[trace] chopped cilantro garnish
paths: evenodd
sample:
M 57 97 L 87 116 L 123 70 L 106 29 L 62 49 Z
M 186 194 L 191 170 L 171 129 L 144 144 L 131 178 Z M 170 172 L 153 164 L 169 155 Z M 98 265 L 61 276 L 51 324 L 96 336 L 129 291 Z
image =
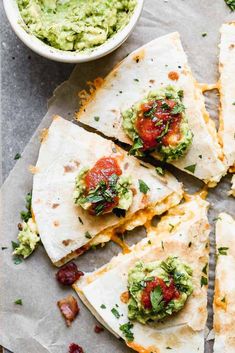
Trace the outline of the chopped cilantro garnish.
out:
M 226 303 L 226 297 L 224 296 L 221 300 L 221 302 Z
M 207 275 L 207 271 L 208 263 L 206 263 L 202 270 L 202 272 L 206 275 Z
M 207 36 L 207 32 L 203 32 L 202 35 L 202 37 L 206 37 Z
M 184 96 L 184 91 L 183 90 L 179 90 L 178 93 L 179 98 L 182 99 Z M 180 66 L 179 68 L 181 68 Z
M 193 175 L 194 173 L 196 168 L 196 164 L 192 164 L 194 165 L 190 165 L 184 168 L 186 170 L 192 173 Z
M 87 231 L 85 232 L 85 236 L 87 239 L 91 239 L 92 238 L 91 234 Z
M 103 304 L 101 304 L 100 308 L 102 309 L 106 309 L 106 306 Z
M 172 350 L 172 348 L 168 346 L 165 348 L 168 350 Z
M 20 216 L 21 214 L 21 219 L 26 222 L 32 217 L 31 210 L 32 196 L 32 192 L 31 192 L 26 195 L 26 203 L 25 208 L 26 206 L 26 211 L 21 211 Z
M 13 251 L 14 250 L 20 245 L 14 241 L 11 241 Z
M 120 315 L 118 311 L 114 306 L 111 310 L 112 314 L 118 319 L 120 318 Z
M 135 155 L 137 151 L 143 147 L 143 143 L 141 139 L 139 137 L 135 139 L 131 149 L 130 148 L 129 154 L 131 155 Z
M 172 232 L 175 226 L 173 224 L 169 224 L 170 230 L 170 232 Z
M 163 130 L 160 135 L 156 138 L 157 142 L 161 142 L 161 140 L 168 132 L 170 123 L 169 122 L 168 120 Z
M 164 243 L 165 242 L 161 241 L 161 246 L 164 251 Z
M 3 251 L 9 248 L 5 246 L 2 246 L 1 249 Z
M 16 265 L 21 264 L 23 260 L 22 259 L 21 257 L 15 256 L 14 255 L 13 260 L 14 264 Z
M 119 326 L 119 328 L 123 333 L 128 342 L 130 342 L 134 340 L 134 336 L 132 331 L 130 330 L 133 328 L 133 324 L 129 322 L 128 322 L 124 324 Z
M 227 255 L 227 250 L 230 248 L 228 247 L 222 247 L 218 248 L 218 251 L 219 255 Z
M 23 305 L 22 299 L 17 299 L 14 303 L 14 304 L 19 305 Z
M 191 240 L 188 244 L 189 249 L 190 248 L 192 244 Z
M 97 123 L 100 119 L 100 117 L 99 116 L 95 116 L 94 119 Z
M 138 180 L 139 184 L 139 191 L 145 194 L 147 194 L 147 193 L 150 189 L 148 186 L 143 180 L 140 179 Z
M 82 217 L 78 217 L 79 221 L 82 225 L 84 224 L 81 218 Z
M 185 107 L 181 102 L 181 104 L 179 103 L 175 105 L 171 112 L 171 114 L 177 114 L 181 113 L 185 111 Z
M 201 159 L 202 159 L 202 155 L 197 156 Z
M 225 0 L 225 2 L 232 11 L 234 11 L 235 9 L 235 0 Z
M 155 287 L 153 291 L 151 291 L 150 296 L 150 298 L 153 310 L 156 312 L 158 312 L 162 309 L 164 305 L 164 301 L 162 301 L 163 297 L 162 290 L 160 286 L 158 285 L 159 286 Z
M 139 82 L 139 79 L 137 78 L 134 79 L 135 82 Z
M 148 244 L 151 245 L 152 244 L 150 239 L 149 241 L 148 239 Z
M 213 221 L 217 221 L 222 219 L 219 217 L 217 217 L 213 219 Z
M 20 153 L 16 153 L 15 158 L 14 156 L 14 160 L 17 160 L 21 158 L 21 154 Z
M 202 276 L 201 279 L 201 287 L 208 284 L 208 279 L 206 277 Z
M 165 170 L 164 172 L 163 168 L 159 167 L 156 167 L 155 169 L 157 173 L 158 174 L 162 176 L 166 175 L 165 174 Z

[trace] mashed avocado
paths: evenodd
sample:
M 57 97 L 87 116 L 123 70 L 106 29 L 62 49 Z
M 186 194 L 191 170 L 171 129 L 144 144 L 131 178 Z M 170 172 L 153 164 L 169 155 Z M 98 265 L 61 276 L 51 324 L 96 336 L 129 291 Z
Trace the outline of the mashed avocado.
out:
M 172 86 L 168 86 L 158 90 L 150 92 L 147 97 L 136 103 L 129 109 L 123 112 L 123 128 L 127 135 L 132 139 L 133 143 L 130 153 L 139 156 L 143 156 L 147 152 L 151 152 L 155 150 L 160 153 L 164 161 L 170 162 L 178 159 L 183 156 L 190 145 L 192 143 L 193 135 L 190 129 L 185 112 L 185 108 L 182 102 L 183 94 L 183 90 L 178 90 Z M 142 113 L 142 132 L 141 130 L 142 136 L 140 136 L 140 131 L 138 130 L 137 121 Z M 149 103 L 149 110 L 141 111 L 148 105 Z M 166 120 L 166 114 L 168 114 L 168 120 Z
M 148 263 L 138 262 L 136 264 L 128 273 L 128 289 L 130 294 L 130 298 L 128 304 L 128 315 L 129 319 L 134 320 L 134 319 L 144 324 L 149 321 L 161 320 L 177 312 L 183 308 L 187 299 L 193 293 L 192 275 L 192 271 L 190 267 L 182 262 L 176 257 L 169 257 L 164 261 L 157 261 Z
M 136 5 L 136 0 L 44 0 L 17 0 L 21 15 L 30 33 L 31 33 L 53 47 L 68 51 L 80 51 L 94 48 L 106 42 L 111 37 L 127 25 Z
M 107 203 L 112 203 L 112 200 L 116 197 L 118 197 L 118 202 L 115 206 L 115 211 L 120 210 L 127 211 L 130 207 L 132 203 L 133 198 L 133 194 L 131 188 L 132 182 L 130 176 L 121 176 L 119 177 L 115 174 L 110 177 L 108 188 L 106 183 L 100 182 L 95 189 L 92 189 L 87 192 L 87 187 L 85 181 L 85 177 L 90 168 L 83 168 L 78 175 L 75 182 L 75 190 L 73 196 L 75 204 L 80 206 L 84 209 L 89 211 L 92 207 L 99 210 L 94 215 L 99 215 L 103 213 L 107 213 L 102 205 L 104 205 Z M 112 211 L 112 209 L 109 209 L 108 212 Z M 118 214 L 118 212 L 115 213 Z
M 21 229 L 18 235 L 19 244 L 15 249 L 13 253 L 13 255 L 24 256 L 22 257 L 26 258 L 34 251 L 36 247 L 38 242 L 40 241 L 40 237 L 39 237 L 37 228 L 36 224 L 31 217 L 27 222 L 22 222 L 21 227 Z

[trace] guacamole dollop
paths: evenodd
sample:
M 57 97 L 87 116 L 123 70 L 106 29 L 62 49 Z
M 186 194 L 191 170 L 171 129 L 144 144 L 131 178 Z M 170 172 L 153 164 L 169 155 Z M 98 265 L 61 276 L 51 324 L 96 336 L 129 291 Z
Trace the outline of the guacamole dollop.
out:
M 132 15 L 136 5 L 136 0 L 45 0 L 17 0 L 20 12 L 29 32 L 53 47 L 63 50 L 70 51 L 81 51 L 94 48 L 104 43 L 110 38 L 127 25 Z
M 29 218 L 27 222 L 22 222 L 20 231 L 17 238 L 18 238 L 19 244 L 15 249 L 13 253 L 13 255 L 22 256 L 26 258 L 34 251 L 37 245 L 40 240 L 40 237 L 39 237 L 36 223 L 34 222 L 32 218 Z
M 112 162 L 113 158 L 103 158 L 97 162 L 93 168 L 83 168 L 75 179 L 75 189 L 73 195 L 74 203 L 79 206 L 88 211 L 90 214 L 98 216 L 102 214 L 112 212 L 118 216 L 125 216 L 125 212 L 130 208 L 133 200 L 133 193 L 131 189 L 132 181 L 130 176 L 122 175 L 120 169 L 116 169 L 117 175 L 115 173 L 115 169 L 112 169 L 110 164 L 107 165 L 107 169 L 97 169 L 97 166 L 101 167 L 101 161 L 104 168 L 105 168 L 104 162 Z M 91 182 L 92 177 L 92 182 L 89 186 L 89 181 Z
M 133 268 L 129 270 L 128 277 L 128 288 L 130 296 L 128 303 L 128 315 L 129 319 L 138 321 L 143 324 L 147 323 L 149 321 L 156 321 L 161 320 L 177 312 L 183 308 L 187 299 L 193 293 L 192 270 L 188 265 L 183 263 L 176 257 L 171 256 L 164 261 L 156 261 L 148 263 L 138 262 L 136 264 Z
M 183 97 L 183 90 L 178 90 L 172 86 L 167 86 L 158 90 L 150 92 L 146 97 L 136 103 L 129 109 L 123 112 L 123 129 L 133 142 L 130 154 L 142 156 L 149 152 L 157 151 L 164 161 L 170 162 L 178 159 L 184 155 L 192 142 L 193 134 L 189 126 L 185 112 L 185 108 L 182 101 Z

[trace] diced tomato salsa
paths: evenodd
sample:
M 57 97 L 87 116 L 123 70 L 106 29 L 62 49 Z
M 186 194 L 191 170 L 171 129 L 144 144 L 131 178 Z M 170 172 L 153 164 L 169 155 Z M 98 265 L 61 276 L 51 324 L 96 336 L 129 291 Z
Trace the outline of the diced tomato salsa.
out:
M 136 128 L 141 139 L 143 143 L 143 151 L 156 148 L 160 143 L 164 145 L 169 145 L 170 141 L 172 141 L 172 135 L 179 135 L 180 131 L 180 123 L 182 119 L 182 113 L 174 114 L 173 115 L 172 111 L 176 104 L 175 100 L 169 99 L 163 100 L 152 100 L 146 103 L 142 104 L 138 113 L 136 124 Z
M 152 309 L 151 298 L 150 293 L 158 286 L 160 286 L 162 291 L 163 299 L 166 304 L 172 300 L 174 299 L 178 299 L 180 296 L 180 294 L 175 285 L 173 278 L 170 278 L 170 283 L 166 284 L 163 279 L 157 277 L 152 281 L 150 281 L 146 282 L 146 286 L 144 289 L 142 293 L 141 301 L 145 309 Z
M 109 178 L 113 175 L 121 176 L 122 172 L 122 171 L 116 159 L 111 157 L 104 157 L 100 159 L 95 163 L 95 164 L 88 172 L 85 177 L 85 181 L 87 188 L 87 193 L 91 190 L 96 188 L 100 182 L 105 182 L 107 187 L 108 191 L 110 186 L 109 183 Z M 103 209 L 103 212 L 108 212 L 117 206 L 119 201 L 119 197 L 118 196 L 114 196 L 111 202 L 105 202 Z M 90 211 L 91 214 L 95 213 L 95 208 L 97 207 L 97 203 L 94 203 Z

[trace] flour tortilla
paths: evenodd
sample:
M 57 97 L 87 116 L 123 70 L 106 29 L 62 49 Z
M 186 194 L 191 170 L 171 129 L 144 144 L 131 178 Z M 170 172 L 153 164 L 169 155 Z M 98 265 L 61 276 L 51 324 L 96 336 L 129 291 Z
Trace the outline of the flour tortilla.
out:
M 235 104 L 234 106 L 235 98 L 235 79 L 234 81 L 235 73 L 235 23 L 229 23 L 227 24 L 223 24 L 221 28 L 221 34 L 220 53 L 219 60 L 220 82 L 219 86 L 220 90 L 220 99 L 221 103 L 220 118 L 221 121 L 219 134 L 223 147 L 224 153 L 228 167 L 235 166 Z
M 145 164 L 130 156 L 124 151 L 113 143 L 74 124 L 57 116 L 53 121 L 49 129 L 44 135 L 36 167 L 33 168 L 34 173 L 32 205 L 33 212 L 43 244 L 52 262 L 56 265 L 60 265 L 77 256 L 92 245 L 109 241 L 114 229 L 122 225 L 123 229 L 130 229 L 143 224 L 154 215 L 162 213 L 180 202 L 183 193 L 181 184 L 171 175 L 167 173 L 164 177 L 160 177 L 151 165 Z M 100 157 L 112 156 L 119 159 L 119 163 L 124 175 L 130 175 L 132 179 L 132 185 L 136 191 L 132 204 L 125 217 L 119 218 L 112 213 L 96 217 L 90 215 L 79 206 L 74 205 L 73 198 L 73 193 L 75 185 L 75 178 L 83 167 L 92 167 Z M 138 182 L 139 178 L 149 186 L 150 190 L 146 195 L 140 192 Z M 86 238 L 86 231 L 91 235 L 91 239 Z
M 198 178 L 203 180 L 211 186 L 215 186 L 226 172 L 226 165 L 222 162 L 223 158 L 222 150 L 218 142 L 217 133 L 214 124 L 210 119 L 205 107 L 203 94 L 198 84 L 193 77 L 187 61 L 186 55 L 182 47 L 179 34 L 175 32 L 156 39 L 148 43 L 131 54 L 118 65 L 113 70 L 103 81 L 97 79 L 94 83 L 95 87 L 91 88 L 91 95 L 87 96 L 82 91 L 82 105 L 77 117 L 79 121 L 101 132 L 105 135 L 111 137 L 128 144 L 132 144 L 132 142 L 127 136 L 122 128 L 122 118 L 121 113 L 132 106 L 136 102 L 146 96 L 148 92 L 166 85 L 173 85 L 180 89 L 184 89 L 184 97 L 183 102 L 186 108 L 186 113 L 190 127 L 194 135 L 193 143 L 184 157 L 173 163 L 176 167 L 186 172 L 190 173 L 187 167 L 196 165 L 194 175 Z M 168 74 L 173 71 L 178 73 L 179 77 L 178 81 L 173 81 L 168 78 Z M 94 116 L 99 116 L 99 121 L 94 121 Z M 156 153 L 152 155 L 157 158 L 159 157 Z
M 216 224 L 216 242 L 217 254 L 219 248 L 228 248 L 227 255 L 219 255 L 216 264 L 215 285 L 214 308 L 214 330 L 215 334 L 214 353 L 235 353 L 235 327 L 234 323 L 235 311 L 235 283 L 234 279 L 235 275 L 235 220 L 229 215 L 225 213 L 221 213 L 218 217 L 218 220 Z M 224 298 L 225 303 L 221 301 Z
M 133 321 L 134 341 L 125 343 L 135 350 L 142 353 L 164 353 L 169 352 L 169 346 L 175 353 L 204 353 L 204 330 L 207 318 L 207 286 L 201 286 L 201 275 L 208 277 L 201 271 L 208 264 L 209 254 L 209 226 L 207 216 L 208 203 L 198 196 L 171 209 L 161 220 L 156 227 L 150 227 L 147 232 L 149 236 L 131 248 L 131 253 L 114 257 L 110 262 L 92 273 L 88 273 L 75 284 L 74 288 L 81 299 L 88 308 L 101 323 L 116 336 L 125 339 L 125 337 L 118 327 L 122 324 L 128 322 L 127 307 L 120 299 L 121 294 L 127 290 L 127 272 L 139 259 L 147 262 L 159 259 L 165 259 L 170 255 L 178 256 L 184 262 L 189 264 L 193 270 L 193 276 L 194 292 L 188 299 L 184 308 L 177 314 L 161 323 L 155 323 L 144 325 Z M 118 320 L 110 311 L 115 306 L 121 316 Z M 106 309 L 102 309 L 101 304 L 106 305 Z

